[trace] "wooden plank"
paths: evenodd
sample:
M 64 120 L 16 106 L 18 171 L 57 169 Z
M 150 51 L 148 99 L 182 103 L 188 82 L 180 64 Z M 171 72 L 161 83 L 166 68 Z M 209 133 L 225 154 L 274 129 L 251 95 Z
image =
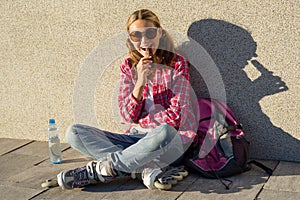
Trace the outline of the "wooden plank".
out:
M 36 189 L 42 189 L 41 187 L 41 183 L 50 178 L 54 178 L 60 172 L 67 169 L 72 169 L 86 165 L 88 161 L 87 158 L 82 155 L 81 154 L 82 159 L 79 158 L 74 161 L 74 159 L 69 162 L 66 161 L 61 164 L 57 164 L 55 165 L 50 163 L 48 159 L 43 161 L 38 165 L 33 165 L 34 162 L 29 164 L 29 167 L 19 171 L 20 172 L 13 175 L 12 173 L 9 178 L 6 179 L 11 182 L 14 186 L 20 187 L 24 187 Z M 74 153 L 76 154 L 76 150 L 67 150 L 66 157 Z M 23 156 L 31 158 L 27 155 L 14 154 L 10 154 L 10 156 L 14 156 L 18 157 Z M 81 155 L 78 152 L 79 156 Z M 12 162 L 9 163 L 12 164 Z
M 15 149 L 16 149 L 22 146 L 32 142 L 31 140 L 24 140 L 14 139 L 4 138 L 0 138 L 0 155 L 3 155 L 14 150 Z
M 23 147 L 11 153 L 23 155 L 34 155 L 46 158 L 49 157 L 49 152 L 48 143 L 46 142 L 36 141 Z M 63 150 L 70 147 L 69 146 L 69 145 L 64 143 L 61 144 Z
M 37 156 L 38 158 L 33 160 L 31 159 L 36 157 L 36 156 L 31 156 L 36 152 L 25 147 L 25 151 L 19 151 L 2 156 L 8 158 L 6 159 L 10 161 L 7 166 L 2 166 L 6 169 L 3 173 L 7 174 L 5 181 L 7 183 L 11 186 L 18 188 L 27 188 L 34 189 L 41 193 L 34 198 L 39 198 L 39 196 L 42 195 L 46 198 L 53 199 L 53 195 L 57 196 L 57 200 L 62 196 L 66 195 L 65 191 L 63 191 L 59 188 L 52 188 L 56 191 L 63 193 L 60 195 L 50 193 L 48 197 L 48 191 L 44 193 L 42 192 L 46 190 L 41 187 L 41 183 L 47 179 L 55 177 L 61 171 L 67 169 L 72 169 L 77 167 L 86 165 L 88 160 L 85 156 L 78 153 L 74 150 L 70 149 L 66 150 L 65 153 L 67 158 L 75 154 L 78 159 L 75 160 L 73 159 L 68 162 L 63 162 L 63 164 L 59 164 L 55 165 L 50 163 L 48 159 L 43 161 L 40 165 L 34 166 L 34 163 L 38 162 L 42 158 L 48 153 L 46 151 L 41 153 L 42 157 Z M 11 165 L 16 165 L 14 164 L 19 161 L 20 163 L 15 166 L 20 166 L 16 169 L 9 170 Z M 40 147 L 41 143 L 37 142 L 37 143 L 31 146 L 31 148 Z M 25 165 L 21 165 L 19 164 L 25 162 Z M 79 160 L 81 156 L 82 160 Z M 77 191 L 78 196 L 79 191 Z M 36 195 L 35 193 L 32 197 Z M 22 154 L 19 153 L 22 152 Z
M 18 154 L 14 154 L 10 153 L 0 157 L 0 180 L 5 180 L 12 176 L 20 173 L 32 167 L 33 167 L 33 163 L 37 162 L 41 160 L 41 157 L 36 156 L 22 155 Z
M 140 181 L 135 180 L 131 180 L 130 177 L 125 178 L 114 181 L 110 183 L 106 184 L 91 185 L 81 189 L 75 189 L 71 191 L 64 191 L 59 188 L 53 188 L 37 196 L 40 199 L 86 199 L 95 199 L 93 198 L 102 199 L 138 199 L 175 199 L 179 196 L 186 190 L 188 186 L 194 182 L 197 176 L 190 176 L 183 181 L 182 181 L 170 191 L 160 191 L 156 190 L 152 191 L 148 190 Z M 28 176 L 31 177 L 30 173 Z M 37 179 L 36 177 L 33 179 Z
M 63 152 L 64 163 L 65 162 L 69 163 L 72 162 L 77 162 L 88 161 L 86 162 L 93 160 L 92 158 L 87 156 L 72 148 L 70 148 Z
M 62 152 L 62 160 L 63 158 L 62 164 L 58 164 L 58 165 L 62 165 L 66 167 L 77 168 L 75 167 L 80 167 L 86 165 L 89 161 L 93 160 L 92 159 L 71 148 L 68 148 L 68 149 Z M 54 165 L 50 163 L 49 158 L 48 158 L 42 162 L 37 164 L 37 166 L 44 167 L 49 167 Z M 63 165 L 66 164 L 72 164 L 68 166 Z M 66 168 L 64 169 L 69 169 L 67 168 Z
M 121 187 L 119 186 L 125 183 L 123 182 L 114 182 L 116 181 L 105 184 L 92 185 L 84 188 L 79 188 L 71 190 L 62 190 L 60 187 L 52 188 L 43 193 L 40 194 L 36 197 L 32 199 L 59 199 L 57 200 L 65 199 L 63 200 L 72 199 L 83 199 L 87 200 L 92 199 L 103 199 L 107 194 L 112 192 L 118 188 Z
M 267 175 L 261 172 L 261 175 L 250 175 L 251 172 L 228 178 L 234 182 L 228 191 L 225 187 L 218 179 L 210 179 L 200 178 L 193 184 L 189 187 L 187 191 L 180 196 L 179 200 L 188 199 L 229 199 L 227 200 L 236 199 L 246 199 L 253 200 L 260 191 L 265 183 L 268 177 Z M 227 183 L 229 182 L 224 181 Z
M 46 142 L 34 142 L 27 145 L 17 149 L 16 150 L 9 153 L 1 156 L 0 159 L 0 167 L 1 169 L 0 174 L 0 178 L 1 180 L 5 180 L 11 177 L 19 174 L 33 167 L 35 163 L 38 163 L 48 158 L 49 156 L 48 147 Z
M 283 191 L 279 189 L 273 190 L 267 189 L 263 189 L 263 190 L 259 195 L 257 199 L 260 200 L 268 200 L 272 199 L 277 200 L 295 200 L 300 199 L 300 194 L 299 192 L 291 191 Z
M 13 186 L 5 185 L 0 185 L 0 189 L 1 199 L 4 200 L 22 199 L 29 199 L 40 191 L 36 190 L 27 188 L 21 188 Z
M 6 190 L 14 193 L 13 196 L 9 196 L 10 199 L 27 199 L 31 197 L 35 199 L 124 199 L 160 199 L 246 199 L 253 199 L 260 190 L 268 177 L 261 169 L 255 167 L 250 171 L 241 175 L 230 178 L 235 182 L 230 190 L 226 190 L 222 184 L 218 180 L 206 179 L 202 178 L 195 174 L 192 174 L 178 184 L 173 187 L 171 191 L 148 190 L 141 182 L 127 178 L 106 184 L 99 184 L 69 191 L 63 191 L 60 187 L 44 190 L 40 185 L 43 181 L 51 177 L 55 177 L 59 172 L 65 169 L 69 169 L 83 166 L 92 159 L 81 154 L 73 149 L 68 149 L 63 152 L 63 164 L 55 165 L 51 164 L 47 158 L 49 157 L 47 142 L 34 142 L 0 157 L 0 180 L 2 180 L 2 186 L 0 186 L 0 194 L 6 194 Z M 270 161 L 262 161 L 269 167 L 274 168 L 278 162 Z M 33 163 L 39 163 L 36 167 Z M 69 147 L 65 144 L 64 149 Z M 289 172 L 294 174 L 296 172 Z
M 75 189 L 71 196 L 68 190 L 67 192 L 54 189 L 54 188 L 38 196 L 40 198 L 51 198 L 54 194 L 54 190 L 56 194 L 59 193 L 59 195 L 54 198 L 65 198 L 74 197 L 78 198 L 78 196 L 85 199 L 94 198 L 94 196 L 90 196 L 90 193 L 96 193 L 98 194 L 97 198 L 112 199 L 150 199 L 176 199 L 199 177 L 194 175 L 190 175 L 183 181 L 179 182 L 179 184 L 173 187 L 172 192 L 166 191 L 157 191 L 159 190 L 152 191 L 148 190 L 142 183 L 141 181 L 134 180 L 130 180 L 130 178 L 121 179 L 108 184 L 101 184 L 93 186 L 87 186 L 81 190 Z M 63 164 L 54 166 L 55 167 L 63 167 L 67 168 L 74 165 L 77 167 L 82 166 L 87 163 L 91 159 L 83 155 L 72 149 L 68 149 L 68 150 L 64 152 L 64 160 Z M 49 167 L 49 162 L 44 162 L 39 165 L 41 167 Z M 78 159 L 84 163 L 75 161 Z M 78 194 L 78 190 L 82 192 Z M 71 162 L 65 162 L 69 160 Z M 128 194 L 130 190 L 130 195 Z M 88 192 L 87 194 L 84 192 Z
M 72 168 L 72 166 L 64 165 L 51 165 L 53 166 L 45 167 L 34 166 L 30 168 L 29 168 L 7 178 L 7 180 L 11 182 L 13 184 L 10 184 L 19 187 L 23 187 L 35 189 L 42 189 L 41 187 L 41 183 L 42 183 L 46 180 L 52 178 L 56 178 L 57 174 L 62 171 L 68 168 Z
M 143 185 L 142 181 L 136 180 L 130 180 L 124 184 L 122 185 L 116 190 L 110 193 L 105 196 L 105 199 L 116 199 L 120 200 L 137 199 L 146 199 L 144 200 L 151 199 L 155 199 L 159 200 L 163 199 L 169 200 L 167 199 L 173 200 L 178 198 L 189 186 L 191 184 L 197 179 L 198 179 L 198 176 L 191 174 L 182 181 L 178 182 L 178 184 L 172 187 L 170 191 L 150 190 L 146 188 L 147 187 Z
M 281 161 L 274 172 L 272 177 L 270 177 L 269 181 L 266 183 L 264 188 L 267 189 L 277 191 L 277 190 L 291 192 L 299 192 L 300 194 L 300 188 L 298 183 L 300 183 L 300 163 L 296 163 L 288 162 Z
M 230 189 L 226 190 L 224 185 L 222 185 L 220 181 L 216 179 L 206 179 L 201 177 L 194 183 L 189 187 L 187 191 L 182 194 L 178 199 L 180 200 L 187 199 L 247 199 L 255 199 L 256 195 L 259 193 L 269 176 L 265 172 L 265 171 L 253 165 L 251 170 L 242 174 L 233 177 L 227 178 L 232 181 L 234 181 Z M 258 161 L 273 169 L 278 165 L 278 161 L 272 161 L 260 160 Z

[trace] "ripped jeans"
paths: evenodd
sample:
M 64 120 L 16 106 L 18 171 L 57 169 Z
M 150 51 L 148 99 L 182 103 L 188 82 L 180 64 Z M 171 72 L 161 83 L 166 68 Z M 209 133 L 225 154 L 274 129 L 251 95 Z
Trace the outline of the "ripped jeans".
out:
M 176 129 L 166 124 L 163 124 L 153 129 L 149 132 L 145 134 L 136 134 L 132 135 L 112 133 L 110 132 L 101 130 L 97 128 L 85 125 L 77 124 L 69 127 L 66 133 L 66 139 L 71 147 L 86 155 L 98 160 L 103 159 L 107 159 L 111 161 L 114 168 L 115 169 L 120 171 L 129 173 L 141 167 L 154 161 L 158 162 L 160 168 L 165 167 L 168 165 L 180 162 L 186 149 L 188 148 L 190 144 L 182 144 L 181 138 Z

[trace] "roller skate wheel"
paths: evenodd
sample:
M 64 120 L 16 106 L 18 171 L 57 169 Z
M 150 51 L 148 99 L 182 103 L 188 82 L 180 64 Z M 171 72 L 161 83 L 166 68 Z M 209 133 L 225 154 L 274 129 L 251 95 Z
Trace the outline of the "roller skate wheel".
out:
M 58 183 L 56 179 L 49 179 L 47 180 L 41 184 L 41 187 L 46 188 L 58 186 Z
M 170 183 L 166 184 L 162 184 L 157 181 L 155 181 L 154 184 L 155 187 L 160 190 L 170 190 L 172 188 L 172 184 Z
M 183 176 L 182 176 L 179 174 L 172 174 L 173 179 L 174 178 L 178 181 L 179 181 L 183 180 Z
M 176 185 L 178 182 L 176 178 L 171 179 L 173 180 L 168 180 L 168 183 L 173 184 L 171 185 Z
M 185 170 L 177 172 L 182 176 L 184 177 L 188 176 L 188 171 Z

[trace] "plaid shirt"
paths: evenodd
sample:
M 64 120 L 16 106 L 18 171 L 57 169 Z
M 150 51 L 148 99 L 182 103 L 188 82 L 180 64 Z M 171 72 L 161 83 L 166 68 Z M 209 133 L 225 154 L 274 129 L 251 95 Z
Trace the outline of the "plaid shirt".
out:
M 190 99 L 190 89 L 188 63 L 185 58 L 177 54 L 175 60 L 170 68 L 156 64 L 156 70 L 152 80 L 152 91 L 155 108 L 148 112 L 144 110 L 145 99 L 149 88 L 147 82 L 143 91 L 143 97 L 141 101 L 136 100 L 132 94 L 136 81 L 137 74 L 135 68 L 133 67 L 131 58 L 126 58 L 121 66 L 120 85 L 118 101 L 121 115 L 127 123 L 138 123 L 143 128 L 154 128 L 159 125 L 166 123 L 176 128 L 181 136 L 183 143 L 193 140 L 196 135 L 197 126 Z

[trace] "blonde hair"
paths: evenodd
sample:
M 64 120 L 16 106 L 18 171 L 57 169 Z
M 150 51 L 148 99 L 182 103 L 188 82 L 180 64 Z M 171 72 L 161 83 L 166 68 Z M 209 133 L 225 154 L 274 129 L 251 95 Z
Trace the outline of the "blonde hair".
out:
M 157 63 L 165 65 L 170 66 L 175 56 L 174 49 L 174 45 L 173 41 L 168 33 L 163 28 L 162 31 L 162 35 L 159 42 L 159 46 L 154 56 L 154 61 Z M 160 22 L 157 16 L 151 11 L 147 9 L 140 9 L 142 10 L 138 10 L 131 14 L 127 22 L 127 31 L 129 31 L 129 26 L 137 20 L 145 20 L 150 22 L 154 24 L 155 27 L 160 28 L 161 28 Z M 126 42 L 127 48 L 128 46 L 130 56 L 133 61 L 133 66 L 136 66 L 141 58 L 143 57 L 134 47 L 132 43 L 129 38 L 128 38 Z

